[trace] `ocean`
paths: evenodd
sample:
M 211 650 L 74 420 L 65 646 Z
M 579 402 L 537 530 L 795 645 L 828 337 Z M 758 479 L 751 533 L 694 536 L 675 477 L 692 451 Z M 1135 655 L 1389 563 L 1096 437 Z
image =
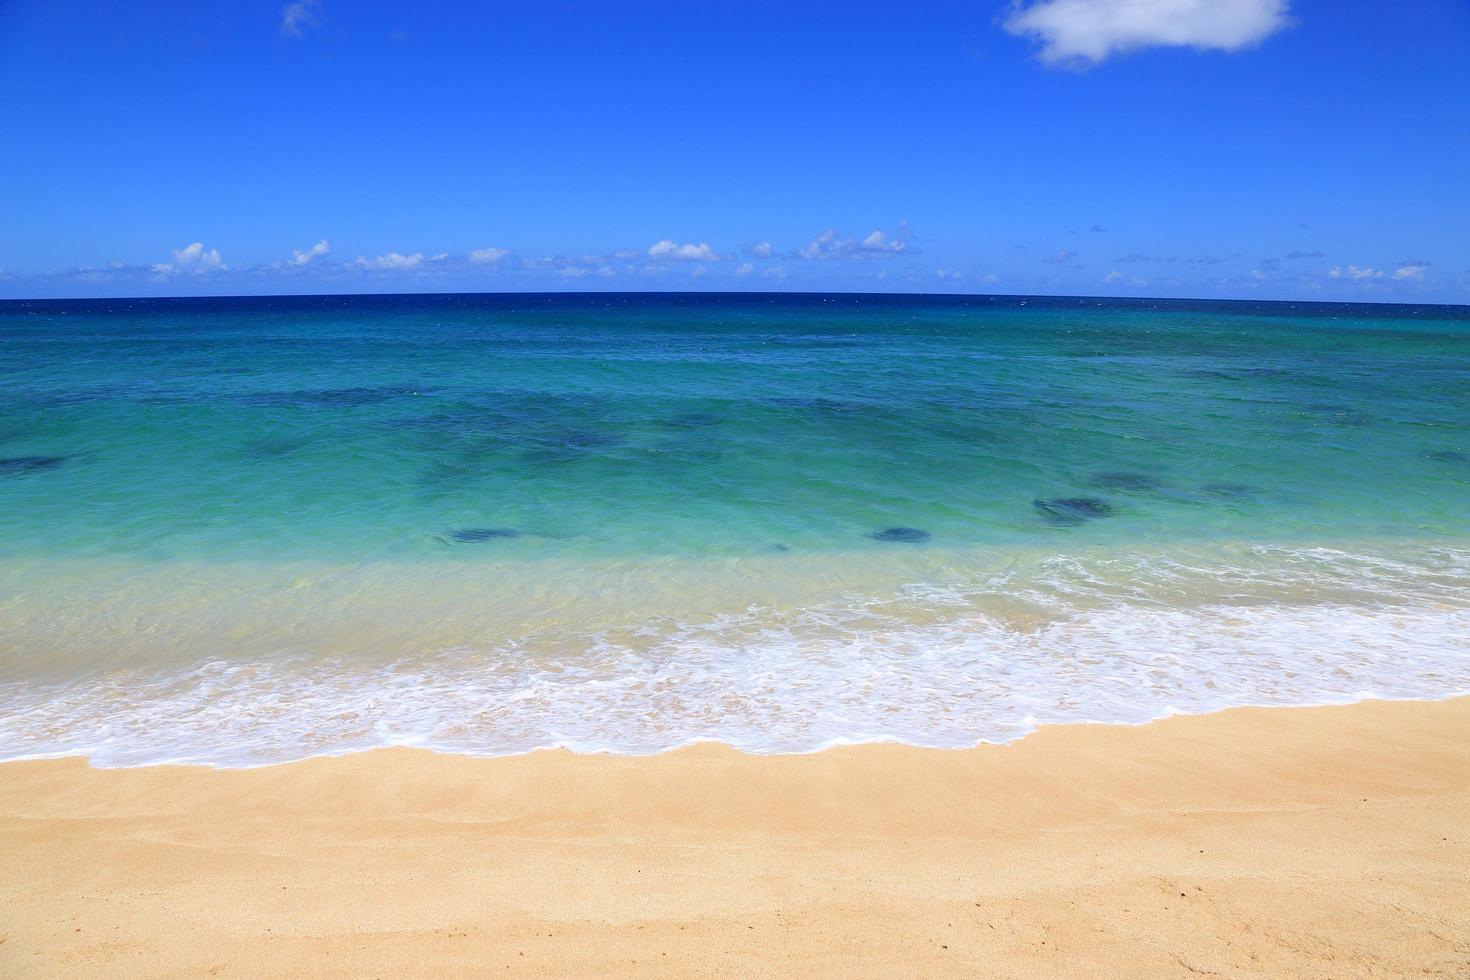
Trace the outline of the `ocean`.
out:
M 1045 723 L 1138 721 L 1232 706 L 1337 703 L 1371 697 L 1437 698 L 1470 692 L 1470 308 L 1061 298 L 784 294 L 529 294 L 0 302 L 0 759 L 83 754 L 104 767 L 176 762 L 241 767 L 396 744 L 491 756 L 549 746 L 640 754 L 713 739 L 753 752 L 799 752 L 864 740 L 953 747 L 1012 740 Z

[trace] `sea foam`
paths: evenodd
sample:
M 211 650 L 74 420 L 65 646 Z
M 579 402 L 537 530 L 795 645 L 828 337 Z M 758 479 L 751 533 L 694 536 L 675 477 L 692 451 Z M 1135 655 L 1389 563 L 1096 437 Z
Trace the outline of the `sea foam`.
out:
M 1254 566 L 1181 562 L 1156 555 L 1091 561 L 1056 555 L 1028 569 L 909 586 L 881 596 L 843 596 L 790 608 L 756 605 L 691 621 L 652 618 L 637 629 L 525 637 L 490 648 L 450 647 L 386 660 L 302 651 L 269 658 L 203 660 L 183 667 L 105 670 L 75 680 L 0 684 L 0 756 L 83 755 L 104 767 L 169 762 L 241 767 L 399 744 L 476 755 L 512 754 L 556 745 L 582 752 L 653 753 L 708 739 L 756 753 L 809 752 L 834 744 L 888 741 L 943 748 L 1012 741 L 1040 725 L 1085 722 L 1132 723 L 1241 705 L 1309 705 L 1377 698 L 1438 698 L 1470 692 L 1470 587 L 1463 552 L 1439 552 L 1418 563 L 1324 549 L 1258 549 Z M 1204 581 L 1214 582 L 1213 598 L 1201 599 Z

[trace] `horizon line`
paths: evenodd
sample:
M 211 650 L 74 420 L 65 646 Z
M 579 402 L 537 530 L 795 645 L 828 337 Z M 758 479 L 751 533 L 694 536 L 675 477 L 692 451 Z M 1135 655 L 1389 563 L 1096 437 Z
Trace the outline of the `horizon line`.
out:
M 442 297 L 459 296 L 507 297 L 646 296 L 707 296 L 740 297 L 808 296 L 967 299 L 1008 299 L 1069 300 L 1132 303 L 1144 302 L 1177 303 L 1215 302 L 1222 303 L 1340 306 L 1429 307 L 1470 310 L 1470 303 L 1420 302 L 1291 298 L 1232 298 L 1210 297 L 1116 296 L 1076 293 L 965 293 L 918 291 L 803 290 L 799 289 L 770 290 L 513 290 L 285 293 L 229 294 L 0 297 L 0 304 L 165 301 L 278 300 L 285 299 Z

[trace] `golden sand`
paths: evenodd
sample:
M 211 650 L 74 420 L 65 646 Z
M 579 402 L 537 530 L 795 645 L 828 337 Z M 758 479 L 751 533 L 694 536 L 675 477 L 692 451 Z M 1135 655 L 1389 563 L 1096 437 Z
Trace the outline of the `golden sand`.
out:
M 1437 703 L 1367 703 L 1343 708 L 1238 710 L 1135 727 L 1071 726 L 1046 729 L 1013 745 L 952 752 L 866 745 L 805 756 L 753 757 L 707 745 L 649 758 L 579 756 L 555 750 L 507 759 L 470 759 L 399 748 L 241 772 L 172 767 L 97 771 L 76 760 L 0 764 L 0 976 L 637 976 L 1401 976 L 1470 977 L 1470 698 Z

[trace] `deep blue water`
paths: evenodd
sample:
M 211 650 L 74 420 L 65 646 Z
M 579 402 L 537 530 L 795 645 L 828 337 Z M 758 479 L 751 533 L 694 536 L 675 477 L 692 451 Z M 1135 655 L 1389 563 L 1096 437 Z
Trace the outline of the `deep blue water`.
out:
M 449 544 L 498 542 L 502 550 L 639 554 L 740 553 L 770 548 L 867 548 L 871 531 L 912 525 L 936 544 L 1045 542 L 1064 526 L 1073 538 L 1321 537 L 1454 532 L 1461 527 L 1470 449 L 1470 315 L 1462 308 L 943 297 L 610 294 L 606 295 L 314 297 L 8 303 L 1 306 L 0 501 L 8 516 L 0 553 L 359 558 L 455 553 Z M 459 541 L 477 528 L 521 532 Z

